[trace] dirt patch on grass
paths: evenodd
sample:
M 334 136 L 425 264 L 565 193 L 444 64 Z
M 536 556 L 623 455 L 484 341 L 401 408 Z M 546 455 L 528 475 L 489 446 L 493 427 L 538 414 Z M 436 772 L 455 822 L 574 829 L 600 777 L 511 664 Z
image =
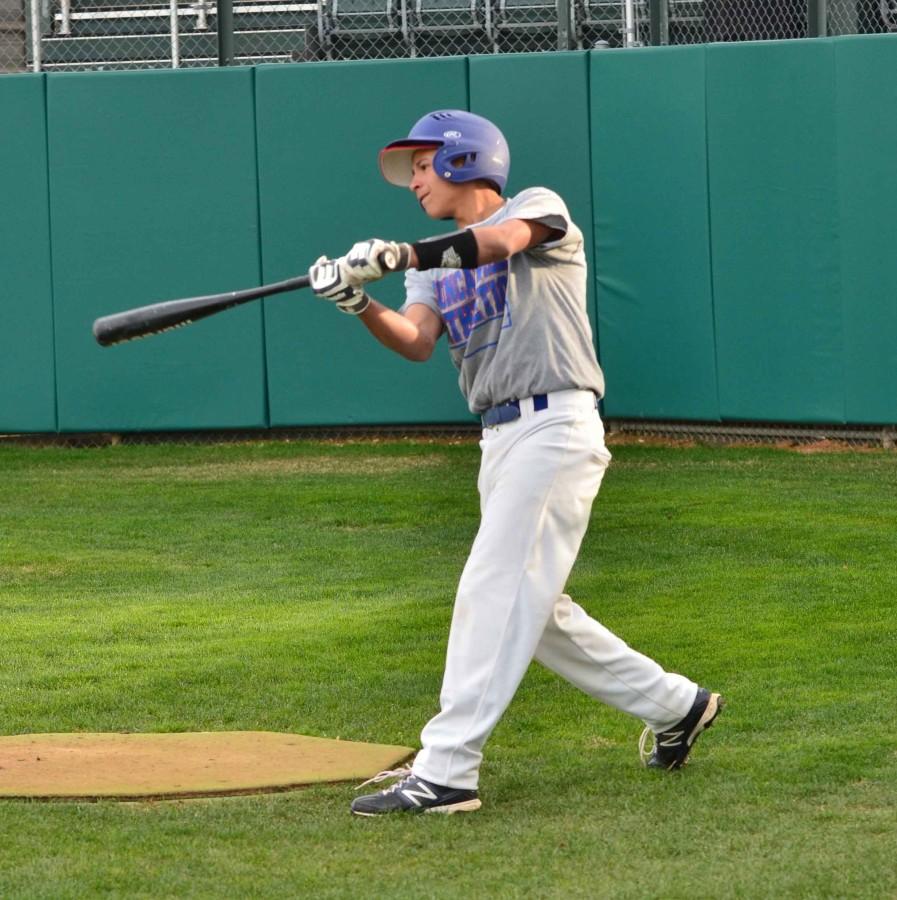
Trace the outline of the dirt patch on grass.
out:
M 689 438 L 677 438 L 658 436 L 650 436 L 619 432 L 606 434 L 606 445 L 611 446 L 643 446 L 689 448 L 697 447 L 699 442 Z
M 467 431 L 429 434 L 361 435 L 349 437 L 345 436 L 313 439 L 316 443 L 322 443 L 331 446 L 381 445 L 398 444 L 406 446 L 458 446 L 478 443 L 481 438 L 481 431 L 477 429 L 472 429 Z
M 810 441 L 789 439 L 767 440 L 746 438 L 742 439 L 733 438 L 716 440 L 683 438 L 625 433 L 612 433 L 607 436 L 606 442 L 608 446 L 638 446 L 687 449 L 701 447 L 720 449 L 770 448 L 789 451 L 804 455 L 830 453 L 869 453 L 880 452 L 883 448 L 879 445 L 834 440 L 826 438 Z
M 238 795 L 286 790 L 309 784 L 360 781 L 409 758 L 412 748 L 336 740 L 275 732 L 206 732 L 196 733 L 126 734 L 41 734 L 0 736 L 0 797 L 30 799 L 158 799 Z
M 585 746 L 590 749 L 600 750 L 614 748 L 619 746 L 620 742 L 598 735 L 593 735 L 586 739 Z
M 797 453 L 804 454 L 837 453 L 858 453 L 863 452 L 867 453 L 881 451 L 882 447 L 852 444 L 848 442 L 826 439 L 822 439 L 811 443 L 792 443 L 784 442 L 776 444 L 778 448 L 791 450 Z
M 387 477 L 393 474 L 436 470 L 453 462 L 446 454 L 436 451 L 417 454 L 386 454 L 372 450 L 365 454 L 326 452 L 282 458 L 244 458 L 209 460 L 199 455 L 157 463 L 142 465 L 136 460 L 131 464 L 121 461 L 103 461 L 102 466 L 45 467 L 17 474 L 19 482 L 57 478 L 62 482 L 104 481 L 120 483 L 169 482 L 211 482 L 237 480 L 249 478 L 276 479 L 321 476 L 372 476 Z
M 393 473 L 435 469 L 446 463 L 445 457 L 439 454 L 429 454 L 421 456 L 398 456 L 386 457 L 379 455 L 345 457 L 338 455 L 303 456 L 281 459 L 247 460 L 230 462 L 185 463 L 135 468 L 122 468 L 114 472 L 117 477 L 147 480 L 217 481 L 253 477 L 273 478 L 324 475 L 387 475 Z
M 0 565 L 0 582 L 18 580 L 28 578 L 45 578 L 49 579 L 63 577 L 68 574 L 65 568 L 58 564 L 22 563 L 24 564 L 10 564 Z

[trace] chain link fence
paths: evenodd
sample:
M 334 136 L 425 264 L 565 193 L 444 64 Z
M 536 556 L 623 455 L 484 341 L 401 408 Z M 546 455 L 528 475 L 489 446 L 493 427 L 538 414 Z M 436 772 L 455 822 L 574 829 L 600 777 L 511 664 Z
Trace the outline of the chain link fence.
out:
M 668 444 L 763 446 L 824 450 L 858 448 L 894 450 L 897 445 L 897 424 L 885 426 L 827 425 L 795 425 L 784 423 L 703 423 L 635 420 L 610 420 L 605 423 L 608 434 L 608 443 L 654 442 Z
M 897 424 L 886 426 L 792 425 L 781 423 L 707 423 L 608 419 L 604 421 L 609 446 L 635 443 L 674 446 L 738 446 L 775 447 L 810 452 L 849 450 L 881 450 L 894 451 L 897 447 Z M 375 426 L 311 427 L 218 431 L 0 435 L 0 446 L 95 448 L 123 445 L 179 444 L 190 445 L 231 443 L 319 441 L 341 443 L 409 442 L 439 444 L 477 444 L 482 430 L 474 420 L 469 425 L 419 426 Z
M 542 0 L 320 0 L 306 3 L 293 0 L 233 0 L 233 61 L 238 64 L 408 58 L 553 50 L 570 47 L 569 24 L 559 18 L 556 4 Z M 211 66 L 219 63 L 218 18 L 216 4 L 207 0 L 23 0 L 0 0 L 9 5 L 7 42 L 0 51 L 0 65 L 9 70 L 75 71 L 80 70 Z M 37 21 L 37 32 L 32 31 L 31 22 Z
M 711 42 L 798 38 L 820 35 L 897 32 L 897 0 L 629 0 L 621 3 L 598 0 L 275 0 L 225 0 L 233 7 L 233 61 L 239 64 L 333 60 L 406 58 Z M 53 71 L 209 66 L 219 64 L 217 0 L 0 0 L 0 72 Z
M 755 0 L 705 0 L 699 3 L 692 0 L 669 0 L 667 43 L 674 44 L 789 39 L 831 35 L 879 33 L 897 30 L 897 0 L 832 0 L 813 2 L 806 0 L 777 0 L 770 2 Z

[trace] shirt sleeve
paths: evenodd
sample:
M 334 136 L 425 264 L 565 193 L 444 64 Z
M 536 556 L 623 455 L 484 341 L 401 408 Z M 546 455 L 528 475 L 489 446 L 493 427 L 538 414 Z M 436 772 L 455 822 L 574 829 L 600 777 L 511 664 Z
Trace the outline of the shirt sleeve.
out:
M 440 310 L 438 306 L 433 278 L 429 271 L 422 272 L 415 269 L 410 269 L 405 271 L 405 287 L 406 299 L 399 311 L 403 315 L 411 305 L 421 304 L 426 306 L 441 317 Z
M 531 250 L 547 250 L 560 247 L 572 240 L 579 240 L 566 205 L 560 196 L 547 188 L 535 187 L 522 191 L 510 200 L 505 211 L 504 219 L 518 219 L 537 222 L 563 234 L 559 237 L 536 246 Z

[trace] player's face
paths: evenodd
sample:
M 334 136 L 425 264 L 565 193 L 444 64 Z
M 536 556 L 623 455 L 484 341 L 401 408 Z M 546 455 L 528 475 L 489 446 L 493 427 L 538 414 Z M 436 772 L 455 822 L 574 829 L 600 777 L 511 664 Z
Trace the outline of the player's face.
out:
M 409 186 L 414 193 L 423 210 L 433 219 L 453 219 L 457 200 L 457 186 L 439 177 L 432 165 L 436 150 L 419 150 L 413 155 L 412 170 L 412 179 Z

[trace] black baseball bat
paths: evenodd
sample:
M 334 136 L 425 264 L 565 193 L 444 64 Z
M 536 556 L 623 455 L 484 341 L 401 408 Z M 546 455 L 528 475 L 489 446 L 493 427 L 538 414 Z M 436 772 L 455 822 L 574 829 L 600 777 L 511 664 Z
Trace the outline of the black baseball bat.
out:
M 183 326 L 247 302 L 276 294 L 308 287 L 310 283 L 309 275 L 302 275 L 281 281 L 239 291 L 168 301 L 140 307 L 99 318 L 93 323 L 93 335 L 101 346 L 109 346 Z M 408 266 L 410 247 L 404 244 L 398 246 L 398 252 L 394 249 L 384 250 L 378 257 L 383 268 L 389 271 L 398 271 Z
M 93 334 L 100 345 L 109 346 L 183 326 L 247 302 L 280 293 L 308 287 L 310 282 L 308 274 L 281 281 L 243 290 L 156 303 L 120 312 L 96 319 L 93 325 Z

